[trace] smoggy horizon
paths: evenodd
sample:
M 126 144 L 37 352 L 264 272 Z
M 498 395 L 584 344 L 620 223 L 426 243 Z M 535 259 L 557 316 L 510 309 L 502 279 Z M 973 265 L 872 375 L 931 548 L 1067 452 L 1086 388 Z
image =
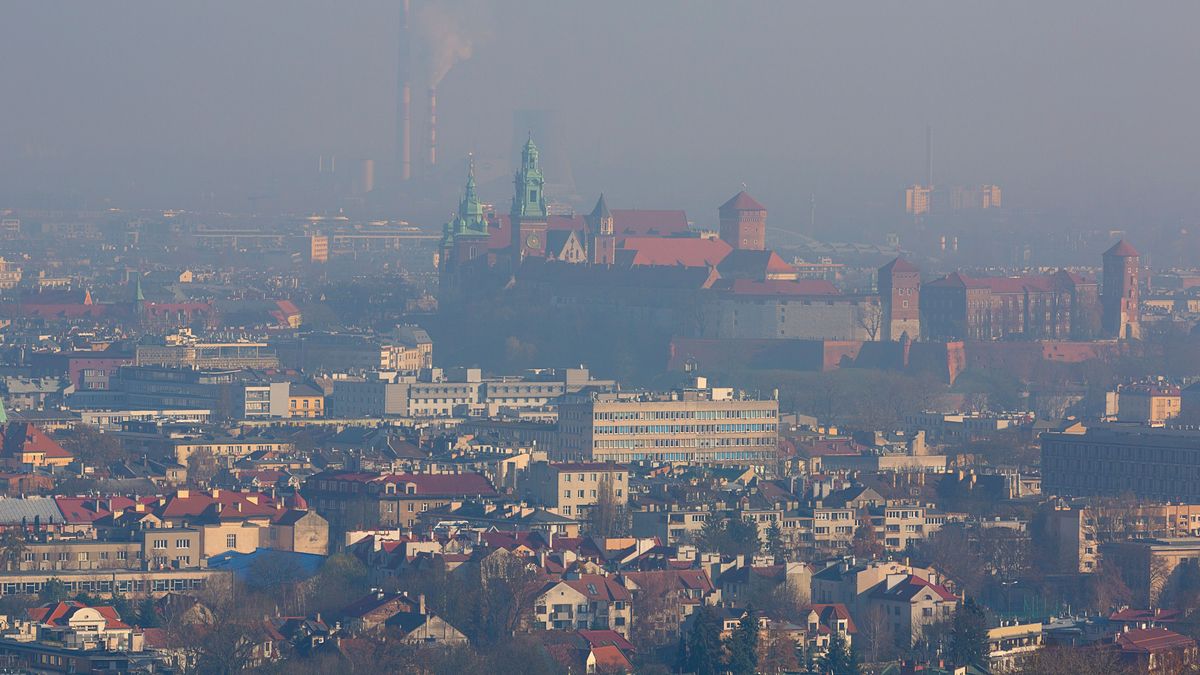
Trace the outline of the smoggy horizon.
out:
M 1181 3 L 1156 7 L 1020 2 L 1001 5 L 914 3 L 861 6 L 776 2 L 745 4 L 620 1 L 586 6 L 551 2 L 413 2 L 415 171 L 423 177 L 426 72 L 446 69 L 439 88 L 439 165 L 428 206 L 388 206 L 397 216 L 431 220 L 451 209 L 468 152 L 495 166 L 483 198 L 507 206 L 515 110 L 553 109 L 580 202 L 604 191 L 619 206 L 683 208 L 700 223 L 714 220 L 716 206 L 744 184 L 771 209 L 772 222 L 785 229 L 806 230 L 813 199 L 821 227 L 881 229 L 903 220 L 902 189 L 925 178 L 925 126 L 933 130 L 934 182 L 940 186 L 999 184 L 1008 206 L 1053 224 L 1128 228 L 1187 223 L 1198 202 L 1193 189 L 1200 138 L 1194 123 L 1200 99 L 1185 86 L 1199 59 L 1190 34 L 1200 7 Z M 376 161 L 378 190 L 395 182 L 399 0 L 362 0 L 351 6 L 270 0 L 253 4 L 216 2 L 184 7 L 143 1 L 111 6 L 74 2 L 7 7 L 0 12 L 11 32 L 0 45 L 0 85 L 8 95 L 0 126 L 0 206 L 65 205 L 247 209 L 307 192 L 321 156 L 336 156 L 341 167 L 368 158 Z

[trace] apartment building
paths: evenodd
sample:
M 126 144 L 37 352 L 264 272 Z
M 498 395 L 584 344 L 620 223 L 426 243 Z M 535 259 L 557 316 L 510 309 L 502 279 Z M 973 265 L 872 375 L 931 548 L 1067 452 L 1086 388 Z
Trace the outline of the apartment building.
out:
M 692 542 L 701 531 L 710 516 L 710 510 L 701 508 L 683 510 L 654 508 L 634 511 L 632 515 L 632 531 L 634 536 L 642 538 L 657 537 L 666 545 L 672 546 Z
M 524 493 L 534 502 L 559 515 L 580 519 L 586 516 L 589 508 L 597 503 L 606 490 L 614 504 L 623 505 L 628 504 L 629 492 L 628 488 L 629 472 L 624 466 L 602 463 L 557 463 L 538 462 L 531 464 L 525 475 Z
M 405 375 L 392 372 L 376 372 L 363 377 L 339 379 L 335 381 L 331 404 L 336 415 L 343 417 L 405 417 L 494 416 L 502 412 L 544 408 L 553 404 L 564 394 L 577 392 L 584 388 L 611 390 L 617 388 L 614 381 L 593 379 L 586 368 L 534 371 L 522 376 L 485 377 L 480 369 L 463 368 L 446 371 L 435 368 L 421 371 L 419 375 Z
M 551 456 L 560 461 L 600 461 L 625 463 L 642 460 L 696 463 L 764 463 L 776 459 L 778 443 L 778 401 L 744 397 L 727 388 L 709 388 L 701 377 L 697 387 L 664 394 L 594 394 L 564 398 L 559 404 L 559 441 Z
M 485 477 L 479 474 L 405 474 L 381 475 L 348 471 L 329 471 L 314 475 L 306 481 L 303 490 L 310 503 L 329 521 L 330 527 L 341 530 L 381 527 L 401 527 L 410 529 L 416 524 L 421 513 L 446 506 L 454 501 L 469 497 L 490 497 L 498 494 Z
M 135 348 L 135 364 L 141 366 L 159 366 L 194 369 L 255 369 L 278 368 L 279 361 L 266 343 L 250 342 L 216 343 L 194 342 L 189 344 L 139 345 Z
M 1062 432 L 1045 433 L 1041 435 L 1042 455 L 1043 493 L 1062 496 L 1116 496 L 1130 493 L 1142 500 L 1200 503 L 1200 431 L 1188 429 L 1171 429 L 1104 425 L 1090 428 L 1076 425 Z
M 1156 383 L 1121 386 L 1117 388 L 1117 405 L 1116 418 L 1118 422 L 1132 422 L 1146 424 L 1161 424 L 1181 413 L 1182 392 L 1178 386 Z
M 29 572 L 108 570 L 150 570 L 195 568 L 199 566 L 201 557 L 201 533 L 195 528 L 138 529 L 125 539 L 57 538 L 27 543 L 20 555 L 18 571 Z
M 255 452 L 269 452 L 290 453 L 293 447 L 292 442 L 253 436 L 239 437 L 180 432 L 168 435 L 157 433 L 157 429 L 141 429 L 134 427 L 118 433 L 124 451 L 133 454 L 145 454 L 187 467 L 189 458 L 197 452 L 207 452 L 223 466 L 227 466 L 239 459 Z
M 632 596 L 629 590 L 612 578 L 596 574 L 584 574 L 547 584 L 536 596 L 534 612 L 534 623 L 545 630 L 612 630 L 628 638 L 632 622 Z
M 41 592 L 47 583 L 53 580 L 63 583 L 69 595 L 84 593 L 95 596 L 109 596 L 114 593 L 127 596 L 145 594 L 157 596 L 172 592 L 199 591 L 214 579 L 229 576 L 229 571 L 194 568 L 184 569 L 138 570 L 73 570 L 10 572 L 0 573 L 0 597 L 11 595 L 36 595 Z
M 271 343 L 285 366 L 311 373 L 360 373 L 374 371 L 385 371 L 414 374 L 421 370 L 433 367 L 433 343 L 426 331 L 414 326 L 400 326 L 394 335 L 365 335 L 346 333 L 314 332 L 301 335 L 272 339 Z

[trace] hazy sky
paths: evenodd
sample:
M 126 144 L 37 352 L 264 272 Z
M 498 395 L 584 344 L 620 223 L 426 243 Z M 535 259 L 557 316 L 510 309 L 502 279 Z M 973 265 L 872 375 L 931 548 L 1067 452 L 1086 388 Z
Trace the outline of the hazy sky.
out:
M 923 177 L 924 125 L 933 126 L 938 184 L 1000 183 L 1010 205 L 1059 212 L 1066 219 L 1174 221 L 1195 212 L 1200 174 L 1199 4 L 1078 1 L 1000 2 L 764 2 L 496 0 L 440 3 L 474 41 L 473 57 L 450 70 L 439 91 L 442 158 L 504 155 L 510 146 L 514 108 L 553 108 L 560 116 L 581 194 L 608 193 L 613 206 L 684 207 L 698 221 L 713 220 L 716 206 L 745 182 L 781 225 L 807 223 L 809 195 L 815 192 L 823 220 L 853 222 L 895 213 L 903 186 Z M 393 156 L 398 0 L 211 0 L 195 2 L 81 1 L 0 3 L 0 203 L 19 205 L 37 195 L 109 198 L 124 206 L 194 203 L 206 193 L 213 204 L 242 205 L 246 195 L 286 191 L 313 172 L 319 154 L 377 158 L 382 164 Z M 506 203 L 507 193 L 486 196 Z

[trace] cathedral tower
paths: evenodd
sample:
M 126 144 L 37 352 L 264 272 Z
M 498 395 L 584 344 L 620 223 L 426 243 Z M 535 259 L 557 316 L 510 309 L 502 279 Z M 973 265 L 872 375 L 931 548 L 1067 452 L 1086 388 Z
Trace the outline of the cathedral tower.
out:
M 522 151 L 521 165 L 514 178 L 515 190 L 511 213 L 511 250 L 514 264 L 529 256 L 544 258 L 546 249 L 547 211 L 544 189 L 544 179 L 540 169 L 538 150 L 531 137 L 526 143 Z

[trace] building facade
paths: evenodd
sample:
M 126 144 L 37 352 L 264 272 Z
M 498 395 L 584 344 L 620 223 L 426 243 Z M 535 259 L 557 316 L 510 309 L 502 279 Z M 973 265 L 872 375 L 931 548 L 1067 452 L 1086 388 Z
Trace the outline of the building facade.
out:
M 699 463 L 761 463 L 775 460 L 778 443 L 778 401 L 735 397 L 732 390 L 703 387 L 664 396 L 625 394 L 603 394 L 564 399 L 559 405 L 559 442 L 553 452 L 556 460 L 571 461 L 629 462 L 642 460 Z
M 1131 429 L 1109 426 L 1090 428 L 1078 426 L 1064 432 L 1046 433 L 1041 435 L 1042 457 L 1043 493 L 1064 496 L 1118 496 L 1129 493 L 1141 499 L 1195 503 L 1200 501 L 1200 432 L 1192 430 L 1137 427 Z
M 1133 246 L 1122 240 L 1103 254 L 1103 329 L 1107 337 L 1126 339 L 1140 339 L 1141 333 L 1140 286 L 1140 254 Z

